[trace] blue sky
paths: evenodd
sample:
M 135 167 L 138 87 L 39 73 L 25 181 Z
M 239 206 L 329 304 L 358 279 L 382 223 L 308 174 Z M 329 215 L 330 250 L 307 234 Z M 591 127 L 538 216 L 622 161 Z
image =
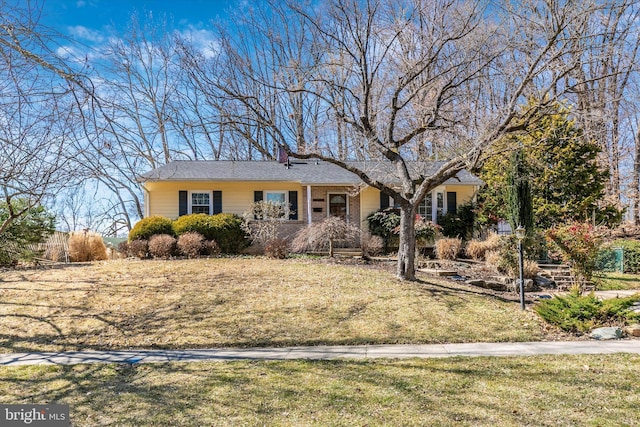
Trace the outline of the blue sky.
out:
M 209 26 L 209 21 L 218 17 L 223 16 L 232 3 L 230 0 L 40 0 L 43 5 L 42 23 L 57 30 L 62 33 L 73 38 L 76 36 L 80 37 L 83 33 L 88 36 L 92 33 L 104 33 L 110 26 L 120 30 L 125 27 L 134 11 L 140 13 L 151 12 L 155 15 L 165 14 L 172 19 L 175 29 L 194 28 L 205 28 Z

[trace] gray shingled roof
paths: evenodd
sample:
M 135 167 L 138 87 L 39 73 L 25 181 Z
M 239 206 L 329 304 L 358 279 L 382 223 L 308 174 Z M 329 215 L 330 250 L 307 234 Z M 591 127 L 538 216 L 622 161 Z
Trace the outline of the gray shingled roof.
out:
M 139 178 L 139 182 L 154 181 L 271 181 L 298 182 L 304 185 L 359 185 L 361 181 L 358 176 L 340 167 L 327 162 L 311 160 L 305 161 L 292 160 L 289 166 L 273 161 L 174 161 L 144 174 Z M 348 162 L 368 173 L 375 179 L 381 180 L 394 175 L 389 163 L 367 162 Z M 481 185 L 483 181 L 466 171 L 460 171 L 456 178 L 448 180 L 446 184 L 462 184 Z M 427 172 L 436 170 L 442 162 L 434 162 L 427 165 Z M 416 168 L 417 163 L 411 165 Z

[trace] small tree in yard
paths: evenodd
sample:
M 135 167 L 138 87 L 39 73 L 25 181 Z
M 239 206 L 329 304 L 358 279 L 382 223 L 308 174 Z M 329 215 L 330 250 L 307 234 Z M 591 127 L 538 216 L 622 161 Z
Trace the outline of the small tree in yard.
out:
M 531 235 L 533 231 L 534 221 L 531 188 L 527 174 L 524 151 L 521 149 L 513 152 L 507 175 L 507 218 L 512 229 L 515 230 L 519 226 L 525 227 L 527 234 Z
M 243 215 L 244 221 L 241 228 L 249 235 L 253 242 L 259 244 L 265 249 L 265 253 L 272 254 L 277 258 L 283 258 L 286 251 L 282 247 L 287 245 L 283 240 L 279 238 L 280 230 L 283 223 L 282 219 L 291 213 L 285 205 L 264 201 L 259 201 L 252 204 L 249 211 Z M 279 248 L 276 250 L 272 249 Z
M 8 265 L 16 263 L 19 258 L 24 254 L 26 245 L 44 242 L 54 231 L 54 216 L 47 212 L 45 208 L 41 206 L 32 206 L 29 201 L 21 199 L 15 199 L 7 203 L 0 203 L 0 224 L 7 224 L 0 232 L 0 265 Z M 17 211 L 21 212 L 19 216 L 13 216 Z
M 596 259 L 602 239 L 600 234 L 597 228 L 587 223 L 574 223 L 568 225 L 560 226 L 547 231 L 546 236 L 550 249 L 560 256 L 563 261 L 569 264 L 578 281 L 579 290 L 583 289 L 584 285 L 590 282 L 596 267 Z
M 303 252 L 311 250 L 316 251 L 328 249 L 330 258 L 334 256 L 334 245 L 337 240 L 355 240 L 361 231 L 357 228 L 338 217 L 331 216 L 326 218 L 321 222 L 311 224 L 297 233 L 292 243 L 292 250 L 295 252 Z

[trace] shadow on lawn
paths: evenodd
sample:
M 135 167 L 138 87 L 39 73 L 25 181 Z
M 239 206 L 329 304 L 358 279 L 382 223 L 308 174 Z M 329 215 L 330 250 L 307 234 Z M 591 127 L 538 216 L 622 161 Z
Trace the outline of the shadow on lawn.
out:
M 439 282 L 435 282 L 419 279 L 415 282 L 425 286 L 420 288 L 423 292 L 427 293 L 431 296 L 445 295 L 458 297 L 466 295 L 474 296 L 489 297 L 504 302 L 519 302 L 519 295 L 514 292 L 498 292 L 487 289 L 474 287 L 461 283 L 451 283 L 450 285 L 443 281 Z
M 606 359 L 595 356 L 547 356 L 532 358 L 457 358 L 450 359 L 354 361 L 350 360 L 174 363 L 145 365 L 120 364 L 7 368 L 0 371 L 1 384 L 7 392 L 0 398 L 0 402 L 21 403 L 65 403 L 70 405 L 72 421 L 79 425 L 214 425 L 218 423 L 289 425 L 293 423 L 308 425 L 325 425 L 347 420 L 349 425 L 374 425 L 395 424 L 393 417 L 400 417 L 406 424 L 439 425 L 460 422 L 476 425 L 528 425 L 534 418 L 537 425 L 587 424 L 599 416 L 599 407 L 606 404 L 607 411 L 619 422 L 633 422 L 635 402 L 627 397 L 635 391 L 631 368 L 639 360 L 637 356 L 611 355 Z M 620 363 L 628 368 L 619 373 Z M 585 369 L 587 363 L 599 369 Z

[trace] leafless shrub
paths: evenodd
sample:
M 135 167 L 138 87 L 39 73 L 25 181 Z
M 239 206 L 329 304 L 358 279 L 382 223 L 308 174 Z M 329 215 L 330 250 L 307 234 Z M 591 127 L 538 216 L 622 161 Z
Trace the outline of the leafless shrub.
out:
M 333 257 L 334 253 L 334 243 L 338 240 L 342 240 L 353 243 L 359 234 L 359 229 L 347 223 L 342 218 L 330 216 L 324 219 L 322 222 L 314 223 L 304 228 L 297 233 L 291 245 L 293 252 L 320 251 L 329 249 L 329 256 Z
M 70 234 L 68 243 L 70 260 L 73 262 L 81 262 L 101 260 L 106 260 L 107 258 L 106 247 L 102 238 L 99 234 L 92 232 L 86 232 L 74 232 Z
M 265 255 L 271 258 L 279 259 L 283 259 L 287 257 L 288 253 L 288 242 L 284 239 L 275 239 L 268 242 L 265 246 L 264 251 Z
M 181 253 L 189 258 L 195 258 L 199 257 L 204 250 L 205 242 L 204 237 L 200 233 L 194 232 L 188 232 L 183 234 L 178 238 L 177 245 Z
M 441 238 L 436 241 L 436 245 L 435 250 L 437 258 L 443 260 L 455 260 L 460 252 L 462 247 L 462 240 L 459 238 Z
M 172 236 L 165 234 L 160 234 L 158 235 L 154 235 L 150 238 L 148 243 L 149 249 L 150 254 L 155 258 L 161 258 L 165 259 L 169 258 L 175 254 L 176 248 L 176 239 Z
M 204 242 L 203 247 L 203 251 L 205 255 L 213 256 L 217 256 L 221 254 L 221 249 L 217 242 L 214 240 L 208 240 Z
M 368 232 L 362 232 L 360 238 L 360 242 L 363 254 L 363 255 L 368 256 L 373 256 L 381 254 L 384 250 L 384 241 L 380 236 L 376 236 L 372 235 Z
M 282 219 L 286 217 L 291 213 L 287 207 L 280 204 L 264 201 L 260 201 L 252 204 L 248 212 L 243 214 L 244 223 L 242 224 L 242 228 L 245 233 L 250 236 L 253 242 L 266 248 L 268 244 L 279 239 L 279 232 L 282 225 Z
M 139 239 L 130 241 L 128 246 L 130 255 L 142 259 L 148 258 L 149 247 L 148 249 L 148 241 L 143 239 Z
M 118 253 L 119 251 L 122 255 L 122 256 L 126 257 L 130 255 L 129 246 L 129 242 L 125 240 L 126 241 L 123 241 L 118 244 Z

